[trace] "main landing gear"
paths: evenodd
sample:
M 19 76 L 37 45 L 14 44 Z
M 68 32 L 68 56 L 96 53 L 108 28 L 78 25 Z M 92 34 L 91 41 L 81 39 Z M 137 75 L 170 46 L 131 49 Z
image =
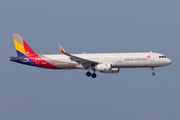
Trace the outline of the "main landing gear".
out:
M 152 76 L 155 76 L 154 68 L 150 68 L 152 69 Z
M 92 73 L 88 71 L 86 74 L 86 76 L 90 77 L 91 75 L 92 78 L 96 78 L 97 76 L 94 70 L 94 73 L 90 74 Z

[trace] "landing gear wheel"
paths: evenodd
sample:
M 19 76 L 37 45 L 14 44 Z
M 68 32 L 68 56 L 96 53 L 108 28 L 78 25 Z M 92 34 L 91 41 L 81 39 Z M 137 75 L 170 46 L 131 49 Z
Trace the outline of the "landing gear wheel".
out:
M 87 72 L 86 75 L 86 76 L 90 77 L 91 76 L 91 72 Z
M 152 66 L 151 70 L 152 68 L 152 76 L 155 76 L 154 69 Z
M 152 72 L 152 76 L 155 76 L 155 74 L 156 73 Z
M 90 76 L 92 76 L 92 78 L 96 78 L 98 76 L 94 73 Z

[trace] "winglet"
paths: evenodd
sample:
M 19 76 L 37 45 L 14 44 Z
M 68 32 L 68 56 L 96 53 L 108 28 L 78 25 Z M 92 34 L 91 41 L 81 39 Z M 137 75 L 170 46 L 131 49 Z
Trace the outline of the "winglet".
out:
M 62 53 L 65 53 L 65 51 L 61 46 L 60 44 L 59 47 Z

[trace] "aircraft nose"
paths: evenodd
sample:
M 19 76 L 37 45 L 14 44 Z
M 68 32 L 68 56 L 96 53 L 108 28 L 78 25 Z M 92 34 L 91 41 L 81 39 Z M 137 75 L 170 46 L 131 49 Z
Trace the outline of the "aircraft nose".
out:
M 167 61 L 167 62 L 169 66 L 172 62 L 169 58 Z

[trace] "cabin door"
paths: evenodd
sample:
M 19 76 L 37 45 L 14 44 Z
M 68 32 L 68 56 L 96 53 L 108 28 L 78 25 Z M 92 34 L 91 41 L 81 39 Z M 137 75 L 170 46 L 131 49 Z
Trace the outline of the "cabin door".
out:
M 150 62 L 154 62 L 154 55 L 155 54 L 151 53 L 150 58 Z

